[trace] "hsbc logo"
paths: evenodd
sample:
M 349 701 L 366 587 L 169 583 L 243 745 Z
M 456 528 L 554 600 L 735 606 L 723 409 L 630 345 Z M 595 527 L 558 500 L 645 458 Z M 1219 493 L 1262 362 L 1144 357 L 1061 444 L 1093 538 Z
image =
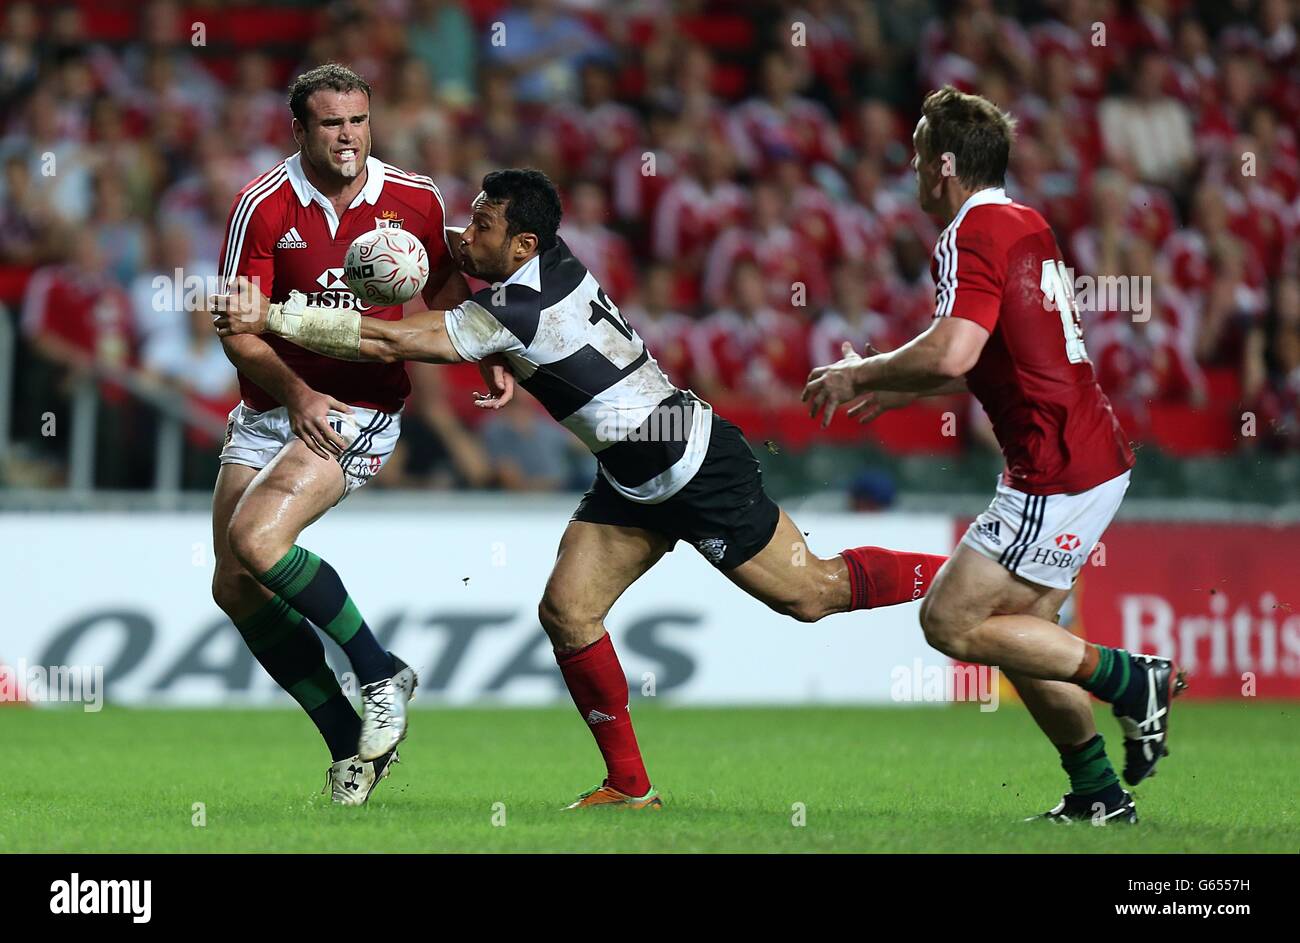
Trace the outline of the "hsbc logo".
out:
M 310 292 L 306 294 L 308 306 L 328 309 L 345 309 L 363 312 L 371 310 L 372 306 L 366 304 L 349 289 L 344 288 L 343 290 L 334 290 Z
M 1082 555 L 1077 556 L 1073 554 L 1043 547 L 1037 547 L 1032 554 L 1031 561 L 1036 564 L 1063 569 L 1076 568 L 1082 567 L 1083 561 Z M 1078 541 L 1076 536 L 1074 546 L 1078 547 Z
M 346 289 L 347 285 L 344 279 L 344 267 L 327 268 L 316 280 L 321 287 L 327 289 Z
M 1056 546 L 1062 550 L 1071 551 L 1078 549 L 1080 545 L 1080 540 L 1077 535 L 1065 533 L 1057 536 L 1055 539 Z

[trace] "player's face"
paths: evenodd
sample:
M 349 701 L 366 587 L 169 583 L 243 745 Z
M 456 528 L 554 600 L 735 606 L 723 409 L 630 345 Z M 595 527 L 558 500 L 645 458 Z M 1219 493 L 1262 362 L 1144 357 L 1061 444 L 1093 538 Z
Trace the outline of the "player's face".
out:
M 339 92 L 323 89 L 312 94 L 307 101 L 308 120 L 305 126 L 294 119 L 294 136 L 305 158 L 320 175 L 333 179 L 351 180 L 363 173 L 371 148 L 368 96 L 363 91 Z
M 929 214 L 938 210 L 940 182 L 938 179 L 937 162 L 925 158 L 923 146 L 923 129 L 926 124 L 927 119 L 923 116 L 918 123 L 913 135 L 914 154 L 912 166 L 916 174 L 918 199 L 922 209 Z
M 507 235 L 507 225 L 504 206 L 488 202 L 485 194 L 480 193 L 473 203 L 471 220 L 461 236 L 461 267 L 466 273 L 482 280 L 491 282 L 503 280 L 512 274 L 512 247 L 519 236 L 511 237 Z

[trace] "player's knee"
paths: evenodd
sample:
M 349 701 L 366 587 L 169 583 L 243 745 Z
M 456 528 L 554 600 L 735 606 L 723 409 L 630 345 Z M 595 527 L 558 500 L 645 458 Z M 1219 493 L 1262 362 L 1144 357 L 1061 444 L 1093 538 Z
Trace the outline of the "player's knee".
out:
M 247 573 L 237 566 L 219 564 L 213 576 L 212 589 L 212 598 L 219 608 L 228 614 L 235 612 L 242 612 L 247 609 L 249 598 L 257 595 L 257 582 Z
M 592 634 L 594 620 L 585 616 L 575 607 L 548 593 L 543 597 L 538 608 L 538 618 L 543 628 L 554 646 L 561 650 L 578 647 L 589 642 L 588 636 Z
M 937 650 L 951 657 L 961 657 L 961 643 L 963 626 L 952 610 L 941 597 L 927 596 L 922 602 L 920 613 L 920 620 L 927 643 Z
M 291 542 L 286 547 L 265 524 L 247 515 L 236 515 L 231 521 L 227 536 L 229 546 L 236 559 L 251 573 L 263 573 L 276 564 L 290 548 Z
M 811 597 L 802 597 L 796 599 L 780 601 L 772 605 L 777 611 L 802 623 L 813 623 L 819 621 L 826 613 L 825 607 L 820 599 Z

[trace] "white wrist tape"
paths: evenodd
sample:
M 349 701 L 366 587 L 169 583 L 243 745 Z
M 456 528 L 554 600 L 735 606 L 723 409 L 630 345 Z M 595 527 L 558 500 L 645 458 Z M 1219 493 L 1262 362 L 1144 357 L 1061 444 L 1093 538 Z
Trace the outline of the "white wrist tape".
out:
M 308 307 L 306 294 L 293 290 L 285 303 L 271 304 L 268 309 L 267 330 L 307 349 L 340 359 L 359 360 L 361 314 L 355 310 Z

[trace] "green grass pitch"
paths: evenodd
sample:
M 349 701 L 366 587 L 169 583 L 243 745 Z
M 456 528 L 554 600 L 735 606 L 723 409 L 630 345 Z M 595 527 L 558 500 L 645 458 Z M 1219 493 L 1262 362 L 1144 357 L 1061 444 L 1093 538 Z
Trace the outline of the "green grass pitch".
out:
M 1245 704 L 1179 704 L 1174 713 L 1171 753 L 1156 776 L 1138 788 L 1140 826 L 1072 827 L 1021 824 L 1020 818 L 1054 805 L 1065 784 L 1054 753 L 1017 704 L 983 715 L 972 707 L 735 709 L 634 708 L 642 747 L 667 807 L 660 813 L 599 810 L 561 814 L 558 808 L 600 778 L 600 762 L 585 727 L 572 709 L 416 710 L 400 764 L 364 808 L 335 808 L 320 791 L 328 758 L 307 719 L 294 710 L 39 710 L 11 707 L 0 710 L 0 739 L 12 759 L 0 790 L 0 852 L 218 852 L 763 851 L 796 852 L 1300 852 L 1298 704 L 1260 702 Z M 1099 714 L 1099 723 L 1118 766 L 1120 736 L 1112 718 Z M 194 803 L 204 803 L 205 827 L 194 826 Z

